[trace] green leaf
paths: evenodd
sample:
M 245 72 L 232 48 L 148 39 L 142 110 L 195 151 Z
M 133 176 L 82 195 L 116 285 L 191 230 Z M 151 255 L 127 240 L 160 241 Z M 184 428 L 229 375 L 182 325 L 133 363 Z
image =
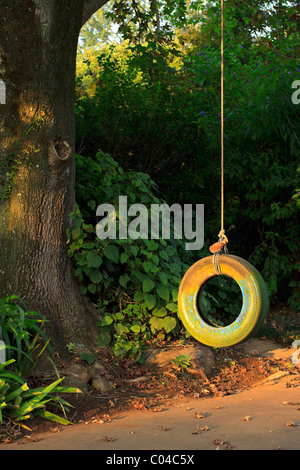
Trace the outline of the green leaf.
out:
M 84 286 L 80 286 L 80 289 L 79 290 L 81 295 L 85 295 L 87 292 L 87 288 Z
M 147 308 L 151 310 L 151 309 L 155 307 L 156 303 L 156 299 L 155 295 L 154 295 L 147 293 L 144 296 L 145 303 Z
M 170 303 L 166 305 L 166 307 L 169 311 L 176 312 L 178 311 L 178 307 L 177 304 L 173 303 Z
M 178 299 L 178 289 L 173 289 L 172 292 L 172 299 L 175 303 Z
M 160 261 L 159 257 L 157 255 L 153 255 L 152 258 L 153 263 L 157 266 L 159 265 Z
M 94 363 L 95 361 L 95 360 L 92 354 L 86 353 L 81 353 L 81 358 L 82 360 L 87 362 L 90 365 Z
M 155 287 L 155 283 L 149 278 L 146 278 L 143 282 L 143 291 L 144 293 L 149 292 Z
M 159 274 L 160 279 L 162 283 L 162 284 L 167 285 L 168 281 L 168 279 L 167 275 L 163 272 Z
M 89 267 L 94 268 L 99 268 L 102 263 L 102 259 L 100 255 L 96 254 L 97 253 L 88 252 L 86 256 L 86 260 Z
M 89 292 L 93 293 L 93 295 L 96 291 L 97 287 L 96 285 L 91 283 L 92 284 L 89 284 L 87 288 Z
M 101 346 L 105 346 L 109 344 L 111 340 L 111 335 L 108 331 L 103 329 L 100 333 L 98 337 L 98 344 Z
M 72 229 L 72 237 L 74 240 L 79 238 L 81 234 L 81 229 L 80 227 L 76 227 Z
M 153 316 L 150 320 L 149 323 L 153 332 L 161 330 L 163 327 L 163 318 L 161 318 Z
M 45 410 L 37 410 L 35 414 L 36 414 L 46 419 L 56 422 L 60 424 L 65 425 L 73 424 L 73 423 L 64 418 Z
M 163 307 L 155 309 L 154 309 L 152 313 L 154 314 L 152 315 L 159 317 L 163 317 L 167 315 L 167 310 Z
M 123 252 L 122 254 L 121 252 L 120 259 L 120 260 L 122 264 L 126 263 L 128 259 L 128 255 L 127 254 Z
M 219 292 L 219 296 L 224 300 L 225 300 L 227 296 L 226 292 L 220 291 Z
M 119 250 L 117 246 L 113 245 L 109 245 L 109 246 L 104 247 L 103 252 L 106 257 L 112 261 L 116 263 L 118 263 L 119 259 Z
M 166 261 L 170 260 L 169 259 L 169 257 L 168 254 L 165 252 L 167 251 L 161 250 L 160 252 L 160 256 Z
M 100 271 L 96 270 L 91 270 L 89 274 L 90 280 L 95 284 L 99 284 L 101 282 L 102 278 L 102 273 Z
M 139 290 L 140 291 L 136 291 L 134 295 L 134 301 L 139 302 L 143 300 L 144 300 L 144 296 L 142 292 Z
M 124 333 L 128 333 L 129 331 L 128 327 L 125 325 L 121 323 L 118 323 L 114 325 L 115 331 L 116 331 L 118 335 L 122 335 Z
M 149 251 L 154 251 L 158 249 L 158 243 L 151 239 L 150 240 L 146 242 L 147 247 Z
M 131 251 L 134 256 L 137 256 L 139 249 L 137 246 L 133 245 L 131 245 L 130 248 Z
M 163 328 L 165 329 L 166 333 L 168 333 L 173 330 L 176 326 L 177 324 L 177 322 L 175 318 L 170 316 L 165 316 L 163 320 Z
M 131 325 L 131 329 L 130 327 L 131 331 L 132 331 L 136 333 L 139 333 L 140 331 L 140 326 L 138 325 L 133 325 L 132 327 Z
M 119 278 L 119 282 L 121 286 L 126 287 L 127 284 L 130 279 L 130 278 L 126 273 L 125 275 L 121 275 Z
M 122 320 L 124 319 L 124 315 L 120 312 L 117 312 L 115 315 L 117 320 L 121 321 Z
M 154 265 L 150 262 L 148 261 L 144 261 L 146 262 L 143 262 L 143 267 L 146 273 L 148 273 L 151 269 L 153 266 Z
M 107 326 L 113 323 L 114 319 L 113 318 L 110 314 L 106 314 L 108 315 L 105 315 L 101 322 L 101 326 Z
M 85 250 L 95 249 L 93 248 L 95 248 L 95 244 L 93 243 L 85 243 L 81 245 L 81 248 Z
M 169 300 L 169 291 L 167 287 L 163 285 L 159 285 L 161 286 L 158 286 L 156 290 L 157 290 L 158 295 L 163 299 L 167 301 Z
M 35 396 L 31 399 L 25 402 L 20 408 L 21 415 L 26 415 L 24 414 L 29 413 L 34 410 L 37 406 L 41 406 L 42 404 L 40 403 L 50 392 L 55 391 L 56 386 L 65 378 L 60 378 L 48 386 L 44 388 L 43 392 L 42 393 Z

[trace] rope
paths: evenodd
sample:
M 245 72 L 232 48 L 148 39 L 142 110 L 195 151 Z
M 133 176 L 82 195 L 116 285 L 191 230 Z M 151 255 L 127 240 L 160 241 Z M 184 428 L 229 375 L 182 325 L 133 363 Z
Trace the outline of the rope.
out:
M 219 238 L 219 242 L 223 243 L 225 254 L 229 253 L 228 252 L 226 245 L 229 242 L 225 234 L 224 223 L 224 0 L 221 0 L 221 229 L 218 236 Z M 220 251 L 213 253 L 213 264 L 217 275 L 221 275 L 221 271 L 219 263 L 219 257 Z
M 225 1 L 221 0 L 221 231 L 224 231 L 224 2 Z
M 213 264 L 217 275 L 220 275 L 221 273 L 221 269 L 219 263 L 219 255 L 220 253 L 218 252 L 213 255 Z

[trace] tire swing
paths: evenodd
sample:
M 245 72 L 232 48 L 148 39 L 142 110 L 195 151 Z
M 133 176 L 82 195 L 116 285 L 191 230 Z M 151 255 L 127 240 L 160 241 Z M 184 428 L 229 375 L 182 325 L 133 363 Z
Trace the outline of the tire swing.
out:
M 206 345 L 214 347 L 229 347 L 245 341 L 257 333 L 263 324 L 269 309 L 269 298 L 267 288 L 261 275 L 254 266 L 240 257 L 228 254 L 227 244 L 228 240 L 225 234 L 224 225 L 224 148 L 223 140 L 224 134 L 224 100 L 223 83 L 224 79 L 223 44 L 223 0 L 221 0 L 221 229 L 218 236 L 220 240 L 210 247 L 211 256 L 206 257 L 193 264 L 185 274 L 181 282 L 178 294 L 178 306 L 179 316 L 187 331 L 197 340 Z M 226 326 L 220 326 L 214 323 L 209 315 L 203 294 L 205 286 L 210 279 L 223 274 L 234 280 L 241 289 L 243 303 L 240 313 L 234 321 Z

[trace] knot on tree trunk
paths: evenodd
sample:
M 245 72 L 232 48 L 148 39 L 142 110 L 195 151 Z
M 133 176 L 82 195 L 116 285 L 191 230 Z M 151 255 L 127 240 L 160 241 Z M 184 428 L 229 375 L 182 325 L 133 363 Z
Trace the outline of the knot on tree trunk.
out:
M 61 138 L 57 138 L 52 144 L 51 146 L 52 154 L 55 158 L 63 161 L 68 159 L 70 157 L 71 153 L 71 147 L 68 143 L 67 141 L 66 141 Z

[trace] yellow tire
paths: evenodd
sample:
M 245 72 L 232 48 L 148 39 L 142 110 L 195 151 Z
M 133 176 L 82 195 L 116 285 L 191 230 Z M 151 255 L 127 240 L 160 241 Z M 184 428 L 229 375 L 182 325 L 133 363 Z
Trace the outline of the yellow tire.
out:
M 241 343 L 257 332 L 262 325 L 269 309 L 269 298 L 266 286 L 262 277 L 255 267 L 248 262 L 236 256 L 230 255 L 219 255 L 219 263 L 222 274 L 234 279 L 241 289 L 243 300 L 241 311 L 237 318 L 229 325 L 223 327 L 217 326 L 208 320 L 206 312 L 199 308 L 202 304 L 198 297 L 206 282 L 216 274 L 212 255 L 200 260 L 190 267 L 184 276 L 179 289 L 178 298 L 178 304 L 179 316 L 187 331 L 196 339 L 200 342 L 209 346 L 218 347 L 227 347 Z

